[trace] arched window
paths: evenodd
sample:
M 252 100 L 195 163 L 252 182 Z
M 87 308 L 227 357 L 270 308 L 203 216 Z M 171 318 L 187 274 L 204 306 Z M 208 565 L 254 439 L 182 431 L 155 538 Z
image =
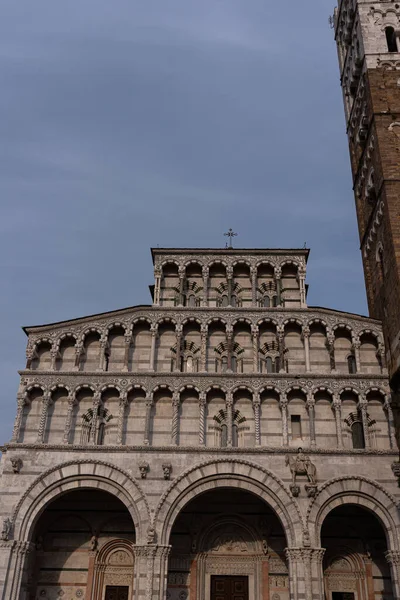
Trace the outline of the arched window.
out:
M 363 427 L 362 423 L 360 421 L 356 421 L 352 424 L 351 428 L 352 438 L 353 449 L 364 449 L 365 447 L 365 441 Z
M 234 354 L 231 358 L 231 366 L 232 370 L 234 373 L 238 372 L 238 363 L 237 358 Z
M 271 357 L 267 357 L 265 361 L 266 367 L 266 372 L 269 373 L 273 373 L 273 362 Z
M 265 296 L 263 299 L 263 306 L 266 307 L 270 307 L 270 300 L 269 296 Z
M 222 297 L 221 304 L 222 307 L 227 307 L 228 305 L 228 297 L 227 295 L 223 295 Z
M 387 44 L 388 51 L 391 52 L 398 52 L 397 45 L 395 31 L 393 27 L 390 26 L 385 28 L 385 32 Z
M 238 447 L 238 438 L 239 440 L 238 432 L 238 428 L 237 424 L 233 424 L 232 431 L 232 446 L 234 447 Z
M 237 307 L 238 305 L 237 299 L 236 295 L 233 294 L 231 297 L 231 306 L 233 307 Z
M 222 424 L 221 429 L 221 447 L 226 447 L 227 445 L 227 426 L 226 424 Z
M 272 305 L 273 307 L 277 307 L 277 296 L 274 296 L 272 301 Z
M 187 306 L 188 305 L 190 307 L 195 307 L 196 305 L 196 299 L 194 295 L 192 293 L 188 298 Z
M 227 356 L 223 356 L 221 360 L 221 370 L 222 372 L 226 372 L 227 368 Z
M 347 359 L 348 367 L 349 374 L 354 374 L 357 372 L 356 361 L 355 356 L 351 354 L 352 355 L 349 355 Z

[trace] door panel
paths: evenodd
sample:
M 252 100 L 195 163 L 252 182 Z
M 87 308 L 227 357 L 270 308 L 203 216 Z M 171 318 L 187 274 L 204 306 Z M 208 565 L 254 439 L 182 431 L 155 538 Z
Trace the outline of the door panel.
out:
M 249 600 L 248 595 L 248 577 L 244 576 L 211 576 L 211 600 Z
M 129 587 L 127 586 L 106 586 L 105 600 L 128 600 L 129 592 Z

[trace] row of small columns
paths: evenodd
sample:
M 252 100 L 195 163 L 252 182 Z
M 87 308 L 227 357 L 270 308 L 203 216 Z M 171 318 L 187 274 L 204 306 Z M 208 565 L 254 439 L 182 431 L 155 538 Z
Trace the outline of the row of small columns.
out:
M 171 445 L 178 445 L 180 392 L 173 392 L 172 401 Z M 341 400 L 339 396 L 334 393 L 333 397 L 332 406 L 335 416 L 337 443 L 337 448 L 343 448 L 342 415 Z M 120 397 L 117 425 L 117 445 L 122 445 L 125 414 L 128 403 L 127 392 L 123 392 Z M 199 392 L 199 446 L 205 446 L 205 410 L 207 402 L 207 392 Z M 366 449 L 371 447 L 369 432 L 367 409 L 368 403 L 365 396 L 359 395 L 358 408 L 361 416 Z M 46 393 L 42 399 L 42 407 L 37 436 L 37 443 L 43 443 L 48 410 L 52 400 L 50 394 Z M 315 415 L 315 399 L 312 393 L 307 396 L 306 407 L 309 415 L 310 441 L 311 448 L 316 446 Z M 233 392 L 226 392 L 225 406 L 227 417 L 227 446 L 232 448 L 233 408 Z M 283 446 L 288 446 L 289 441 L 288 422 L 288 397 L 284 394 L 279 401 L 282 417 L 282 440 Z M 89 439 L 89 444 L 96 444 L 98 410 L 101 403 L 101 392 L 94 393 L 92 410 L 93 414 Z M 261 446 L 260 413 L 261 402 L 259 393 L 254 393 L 252 404 L 254 413 L 255 433 L 255 446 Z M 19 436 L 26 399 L 25 394 L 18 394 L 17 413 L 11 441 L 16 443 Z M 63 439 L 63 444 L 69 444 L 73 411 L 77 402 L 76 398 L 69 396 Z M 145 397 L 146 406 L 144 440 L 144 445 L 150 445 L 150 435 L 151 413 L 154 402 L 152 394 Z M 393 427 L 393 415 L 389 399 L 386 398 L 384 406 L 387 416 L 389 435 L 392 447 L 396 446 L 395 433 Z
M 306 307 L 306 294 L 305 281 L 306 271 L 304 266 L 298 266 L 298 273 L 301 307 Z M 154 305 L 160 305 L 161 297 L 161 289 L 162 269 L 155 269 L 154 274 L 155 278 L 154 301 Z M 178 306 L 184 306 L 184 297 L 186 274 L 186 268 L 182 266 L 178 268 L 179 280 L 179 302 Z M 209 267 L 202 267 L 203 287 L 203 295 L 202 306 L 207 307 L 208 303 L 209 277 Z M 253 306 L 257 306 L 257 267 L 250 267 L 252 291 L 252 302 Z M 231 301 L 233 290 L 233 267 L 229 266 L 225 268 L 228 287 L 227 293 L 228 299 L 228 306 L 231 306 Z M 280 304 L 282 271 L 281 267 L 274 267 L 274 276 L 277 287 L 278 305 Z
M 310 355 L 310 328 L 306 325 L 301 328 L 304 347 L 306 372 L 311 372 Z M 206 356 L 208 325 L 202 325 L 200 330 L 201 336 L 200 372 L 206 372 Z M 151 338 L 151 343 L 149 367 L 150 372 L 155 370 L 155 358 L 156 342 L 158 334 L 158 325 L 154 324 L 150 326 Z M 256 374 L 259 370 L 258 354 L 259 350 L 258 344 L 259 331 L 257 326 L 251 327 L 253 350 L 253 370 Z M 175 370 L 180 372 L 183 335 L 183 327 L 179 324 L 176 328 L 176 345 L 177 349 Z M 227 351 L 227 371 L 232 373 L 233 335 L 233 328 L 227 327 L 226 331 Z M 331 371 L 335 373 L 336 367 L 334 345 L 335 337 L 334 332 L 327 331 L 327 344 L 330 360 Z M 278 347 L 280 359 L 281 372 L 285 372 L 284 365 L 284 354 L 285 350 L 284 339 L 284 326 L 277 326 Z M 107 337 L 103 336 L 100 340 L 100 351 L 98 369 L 101 372 L 105 370 L 106 354 L 108 343 Z M 124 336 L 125 345 L 123 372 L 128 372 L 129 356 L 129 350 L 132 343 L 132 334 L 128 333 Z M 360 349 L 361 343 L 357 336 L 353 336 L 352 340 L 357 372 L 361 371 Z M 83 350 L 83 342 L 77 342 L 75 349 L 75 370 L 79 370 L 80 363 Z M 55 343 L 51 349 L 51 369 L 56 371 L 56 362 L 59 355 L 58 347 Z M 26 368 L 30 370 L 33 357 L 33 354 L 30 349 L 27 353 L 27 363 Z M 380 357 L 383 361 L 384 355 L 379 346 Z

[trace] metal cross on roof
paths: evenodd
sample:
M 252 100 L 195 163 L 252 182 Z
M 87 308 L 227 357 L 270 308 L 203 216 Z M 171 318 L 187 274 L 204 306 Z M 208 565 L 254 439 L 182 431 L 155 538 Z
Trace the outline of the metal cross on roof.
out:
M 229 239 L 229 246 L 227 241 L 226 247 L 229 248 L 233 248 L 232 241 L 233 241 L 233 237 L 237 236 L 238 234 L 233 232 L 232 228 L 230 228 L 227 233 L 224 233 L 224 236 L 227 236 Z

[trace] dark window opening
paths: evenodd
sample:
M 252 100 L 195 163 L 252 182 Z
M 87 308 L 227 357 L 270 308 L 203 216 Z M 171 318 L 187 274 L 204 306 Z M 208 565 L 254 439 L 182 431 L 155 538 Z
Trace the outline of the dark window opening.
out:
M 353 448 L 356 449 L 364 449 L 365 447 L 365 441 L 363 427 L 362 423 L 359 421 L 355 421 L 357 422 L 354 422 L 351 428 L 352 436 L 352 440 Z
M 301 426 L 301 419 L 300 415 L 291 415 L 291 420 L 292 438 L 300 438 L 302 437 Z
M 388 51 L 391 52 L 397 52 L 397 44 L 396 40 L 395 31 L 393 27 L 386 27 L 385 30 L 386 39 L 387 43 Z
M 349 374 L 354 374 L 357 372 L 356 361 L 355 356 L 353 355 L 349 355 L 347 359 L 348 367 Z

